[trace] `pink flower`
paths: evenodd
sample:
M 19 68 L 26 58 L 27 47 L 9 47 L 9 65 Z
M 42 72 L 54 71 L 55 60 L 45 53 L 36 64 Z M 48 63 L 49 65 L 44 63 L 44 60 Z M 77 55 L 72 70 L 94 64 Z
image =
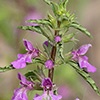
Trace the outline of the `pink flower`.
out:
M 26 81 L 28 80 L 24 77 L 26 76 L 21 75 L 21 73 L 18 73 L 18 79 L 22 81 L 20 83 L 21 87 L 19 89 L 15 89 L 13 96 L 11 100 L 28 100 L 27 95 L 27 91 L 30 90 L 35 89 L 33 87 L 34 83 L 30 81 Z
M 54 95 L 53 92 L 53 85 L 50 79 L 51 78 L 44 78 L 42 82 L 42 85 L 44 89 L 44 92 L 40 97 L 37 93 L 33 100 L 44 100 L 42 99 L 49 100 L 59 100 L 63 97 L 60 95 Z
M 55 39 L 56 42 L 60 42 L 61 41 L 61 37 L 60 36 L 56 36 Z
M 51 69 L 54 65 L 52 60 L 47 60 L 45 63 L 45 68 L 47 69 Z
M 90 72 L 95 72 L 97 69 L 92 65 L 88 62 L 88 57 L 86 56 L 82 56 L 88 51 L 89 47 L 92 47 L 92 45 L 90 44 L 86 45 L 81 46 L 78 50 L 72 52 L 71 55 L 73 55 L 72 59 L 79 62 L 80 68 L 87 68 L 87 71 Z
M 34 48 L 33 48 L 32 44 L 28 41 L 24 39 L 23 38 L 24 46 L 25 46 L 27 51 L 29 51 L 25 54 L 19 54 L 17 55 L 18 59 L 17 60 L 12 62 L 11 64 L 12 64 L 14 68 L 19 69 L 26 67 L 26 63 L 32 63 L 32 60 L 30 59 L 35 58 L 39 56 L 39 50 L 38 50 Z

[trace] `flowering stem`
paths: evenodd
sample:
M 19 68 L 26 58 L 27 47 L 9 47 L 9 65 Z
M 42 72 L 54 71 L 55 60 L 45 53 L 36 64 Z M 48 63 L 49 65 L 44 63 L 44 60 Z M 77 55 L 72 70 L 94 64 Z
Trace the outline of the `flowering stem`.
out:
M 51 54 L 51 58 L 53 61 L 54 64 L 55 62 L 56 50 L 56 46 L 53 46 L 52 49 Z M 49 71 L 48 75 L 52 82 L 53 82 L 53 78 L 54 70 L 54 66 L 51 70 L 50 68 Z M 55 30 L 55 36 L 58 35 L 59 31 L 60 30 Z M 57 21 L 58 29 L 60 27 L 60 23 L 61 22 Z
M 55 62 L 56 50 L 56 46 L 53 46 L 52 48 L 51 57 L 53 61 L 54 62 Z M 49 70 L 49 74 L 48 75 L 52 82 L 53 80 L 53 78 L 54 68 L 50 69 Z

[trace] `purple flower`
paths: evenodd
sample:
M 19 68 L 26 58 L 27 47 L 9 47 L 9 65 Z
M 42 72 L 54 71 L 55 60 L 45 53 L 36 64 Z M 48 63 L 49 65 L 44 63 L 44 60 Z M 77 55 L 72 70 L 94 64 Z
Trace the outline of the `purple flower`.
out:
M 11 100 L 28 100 L 27 95 L 27 91 L 30 90 L 35 89 L 33 87 L 34 83 L 30 81 L 26 81 L 28 80 L 24 77 L 26 76 L 24 76 L 20 73 L 18 73 L 18 79 L 22 81 L 20 83 L 21 87 L 19 89 L 15 89 L 14 93 L 13 94 L 13 98 L 12 96 Z
M 55 39 L 56 42 L 60 42 L 61 41 L 61 37 L 60 36 L 56 36 Z
M 18 59 L 17 60 L 12 62 L 11 64 L 12 64 L 14 68 L 18 69 L 26 67 L 26 63 L 32 63 L 32 60 L 30 59 L 35 58 L 39 56 L 39 50 L 38 50 L 34 48 L 33 48 L 32 44 L 28 41 L 24 39 L 23 38 L 24 46 L 25 46 L 27 51 L 29 51 L 25 54 L 19 54 L 17 55 Z
M 53 46 L 49 41 L 45 41 L 43 44 L 43 47 L 45 44 L 48 48 L 49 44 L 51 46 Z
M 50 42 L 46 41 L 42 44 L 45 44 L 48 48 L 48 43 Z
M 44 78 L 42 82 L 42 85 L 44 89 L 44 92 L 41 96 L 37 95 L 35 96 L 33 100 L 44 100 L 42 99 L 49 100 L 59 100 L 63 97 L 60 95 L 54 95 L 53 92 L 53 85 L 50 79 L 51 78 Z
M 78 50 L 72 52 L 71 55 L 73 55 L 72 59 L 79 62 L 80 68 L 85 68 L 83 67 L 87 68 L 87 71 L 90 72 L 95 72 L 97 69 L 88 62 L 88 57 L 86 56 L 82 56 L 88 51 L 89 47 L 92 47 L 92 45 L 90 44 L 87 45 L 85 45 L 81 46 Z
M 47 60 L 45 63 L 45 68 L 47 69 L 51 69 L 54 65 L 52 60 Z

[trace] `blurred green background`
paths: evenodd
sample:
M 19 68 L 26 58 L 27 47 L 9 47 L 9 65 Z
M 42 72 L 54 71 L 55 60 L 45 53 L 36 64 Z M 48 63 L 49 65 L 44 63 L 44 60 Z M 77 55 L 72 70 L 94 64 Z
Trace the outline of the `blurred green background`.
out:
M 25 53 L 25 50 L 23 44 L 23 38 L 27 39 L 27 40 L 31 41 L 34 46 L 38 44 L 43 51 L 42 44 L 46 39 L 40 35 L 36 33 L 17 29 L 17 26 L 23 25 L 27 25 L 28 24 L 24 21 L 27 20 L 31 18 L 44 18 L 46 17 L 48 12 L 52 13 L 50 7 L 41 0 L 0 0 L 0 66 L 3 67 L 10 64 L 10 63 L 16 59 L 17 59 L 17 54 L 20 53 Z M 94 73 L 90 73 L 91 76 L 95 81 L 98 87 L 100 88 L 100 55 L 100 26 L 100 0 L 69 0 L 69 2 L 67 8 L 69 10 L 73 13 L 75 13 L 78 22 L 85 27 L 86 27 L 89 32 L 93 35 L 94 39 L 90 39 L 86 36 L 82 34 L 80 34 L 79 30 L 78 32 L 75 30 L 71 30 L 77 32 L 77 38 L 79 39 L 79 43 L 78 41 L 75 47 L 72 43 L 65 45 L 65 52 L 72 48 L 72 47 L 76 48 L 84 44 L 86 44 L 90 43 L 94 46 L 88 51 L 87 56 L 89 57 L 89 61 L 92 65 L 96 66 L 98 70 Z M 84 80 L 76 73 L 74 69 L 67 66 L 67 67 L 63 65 L 59 67 L 59 68 L 55 70 L 55 80 L 54 80 L 60 88 L 59 87 L 58 92 L 63 94 L 63 99 L 61 100 L 74 100 L 77 96 L 81 100 L 100 100 L 100 98 Z M 14 89 L 18 88 L 19 82 L 17 78 L 17 72 L 21 72 L 23 74 L 28 71 L 27 70 L 31 69 L 35 69 L 37 65 L 31 65 L 24 68 L 24 69 L 8 71 L 9 72 L 0 73 L 0 100 L 10 100 L 13 95 Z M 34 94 L 38 91 L 33 91 L 29 93 L 28 94 L 29 100 L 33 100 Z M 57 2 L 60 0 L 52 0 Z

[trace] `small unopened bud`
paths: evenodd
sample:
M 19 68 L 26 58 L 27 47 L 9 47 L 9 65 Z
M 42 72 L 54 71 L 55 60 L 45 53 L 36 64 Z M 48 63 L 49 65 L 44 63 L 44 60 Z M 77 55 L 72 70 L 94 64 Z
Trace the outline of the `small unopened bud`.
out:
M 45 68 L 47 69 L 51 69 L 53 66 L 54 65 L 52 60 L 47 60 L 45 63 Z
M 60 36 L 56 36 L 55 39 L 56 42 L 60 42 L 61 41 L 61 37 Z

